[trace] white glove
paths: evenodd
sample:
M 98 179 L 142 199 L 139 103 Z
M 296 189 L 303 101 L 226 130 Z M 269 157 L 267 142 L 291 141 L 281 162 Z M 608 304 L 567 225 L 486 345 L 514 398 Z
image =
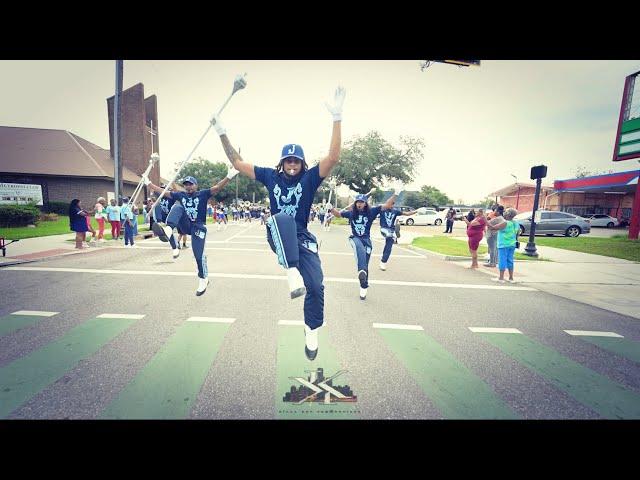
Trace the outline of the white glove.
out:
M 150 158 L 150 159 L 152 162 L 153 163 L 157 163 L 160 159 L 160 157 L 158 153 L 153 153 Z
M 222 124 L 221 125 L 220 119 L 217 114 L 212 118 L 211 122 L 219 136 L 225 135 L 226 134 L 226 130 Z
M 229 180 L 233 179 L 239 172 L 232 166 L 234 165 L 229 165 L 228 168 L 228 172 L 226 176 Z
M 345 89 L 341 86 L 338 86 L 335 92 L 333 105 L 329 105 L 329 104 L 325 102 L 326 107 L 333 116 L 334 121 L 342 121 L 342 109 L 346 93 Z
M 145 186 L 147 186 L 151 183 L 148 177 L 149 176 L 143 175 L 142 178 L 143 181 Z

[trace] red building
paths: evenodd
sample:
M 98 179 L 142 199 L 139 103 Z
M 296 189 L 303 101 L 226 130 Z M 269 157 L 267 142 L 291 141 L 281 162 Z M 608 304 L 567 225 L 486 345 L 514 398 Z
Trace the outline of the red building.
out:
M 502 205 L 506 208 L 514 208 L 519 212 L 533 211 L 535 196 L 535 184 L 515 183 L 490 194 L 490 196 L 495 198 L 496 203 Z M 539 204 L 539 208 L 543 208 L 546 199 L 553 191 L 553 187 L 549 186 L 542 186 L 540 194 Z

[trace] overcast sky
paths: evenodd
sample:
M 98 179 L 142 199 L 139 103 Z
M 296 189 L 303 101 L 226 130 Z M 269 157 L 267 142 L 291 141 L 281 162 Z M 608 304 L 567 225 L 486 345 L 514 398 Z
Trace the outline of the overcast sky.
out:
M 531 165 L 548 165 L 547 185 L 555 179 L 572 178 L 578 164 L 592 170 L 622 171 L 640 168 L 636 160 L 615 163 L 611 161 L 625 75 L 640 70 L 640 61 L 483 61 L 480 67 L 460 67 L 436 63 L 422 72 L 419 59 L 408 61 L 124 61 L 124 89 L 142 81 L 146 96 L 157 94 L 162 176 L 168 176 L 176 163 L 184 159 L 207 127 L 209 119 L 230 94 L 236 74 L 247 72 L 248 87 L 235 95 L 221 116 L 231 141 L 246 161 L 263 166 L 275 166 L 283 143 L 300 143 L 311 163 L 328 151 L 332 121 L 323 102 L 331 99 L 336 86 L 341 83 L 346 89 L 343 119 L 343 141 L 376 129 L 394 145 L 401 135 L 421 136 L 427 145 L 414 182 L 406 187 L 414 190 L 425 184 L 435 186 L 457 201 L 474 202 L 514 181 L 527 182 Z M 109 146 L 106 98 L 115 93 L 115 61 L 0 61 L 0 125 L 68 130 L 108 150 Z M 214 129 L 194 154 L 215 161 L 227 161 Z

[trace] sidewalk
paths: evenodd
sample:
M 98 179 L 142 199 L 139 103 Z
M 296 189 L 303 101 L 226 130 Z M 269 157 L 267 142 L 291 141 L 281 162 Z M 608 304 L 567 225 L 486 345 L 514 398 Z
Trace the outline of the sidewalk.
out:
M 514 276 L 517 282 L 562 297 L 640 319 L 640 263 L 622 259 L 573 251 L 545 246 L 536 246 L 540 256 L 552 261 L 515 261 Z M 498 269 L 480 266 L 478 270 L 492 276 L 498 276 Z M 525 242 L 521 242 L 520 252 L 524 252 Z M 468 266 L 468 262 L 454 262 L 462 266 Z M 485 260 L 481 255 L 480 264 Z M 486 245 L 486 239 L 480 243 Z
M 92 242 L 90 247 L 86 247 L 80 250 L 75 248 L 75 242 L 69 240 L 75 240 L 75 233 L 69 233 L 65 234 L 55 235 L 22 239 L 8 246 L 6 250 L 6 257 L 0 256 L 0 267 L 34 261 L 46 258 L 51 258 L 63 255 L 82 254 L 98 251 L 105 248 L 123 246 L 123 240 L 108 240 L 104 242 Z M 139 235 L 135 240 L 142 239 Z M 146 231 L 142 231 L 138 233 L 146 233 Z

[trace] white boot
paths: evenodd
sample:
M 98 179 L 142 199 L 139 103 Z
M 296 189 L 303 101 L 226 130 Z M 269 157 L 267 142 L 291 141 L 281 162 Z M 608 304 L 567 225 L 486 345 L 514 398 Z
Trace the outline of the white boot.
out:
M 305 330 L 305 354 L 309 360 L 313 360 L 316 358 L 318 350 L 318 332 L 319 328 L 312 330 L 305 324 L 304 328 Z
M 386 263 L 381 261 L 379 267 L 382 271 L 386 271 Z
M 198 288 L 196 291 L 196 296 L 200 296 L 205 293 L 206 290 L 209 282 L 208 277 L 206 278 L 200 278 L 199 281 Z
M 300 273 L 297 268 L 294 267 L 287 269 L 287 275 L 289 286 L 291 299 L 293 299 L 303 295 L 306 293 L 306 289 L 304 285 L 304 281 Z
M 173 249 L 173 259 L 177 259 L 179 257 L 180 253 L 180 249 L 176 248 L 177 249 Z
M 368 288 L 360 288 L 360 299 L 363 300 L 366 298 Z

